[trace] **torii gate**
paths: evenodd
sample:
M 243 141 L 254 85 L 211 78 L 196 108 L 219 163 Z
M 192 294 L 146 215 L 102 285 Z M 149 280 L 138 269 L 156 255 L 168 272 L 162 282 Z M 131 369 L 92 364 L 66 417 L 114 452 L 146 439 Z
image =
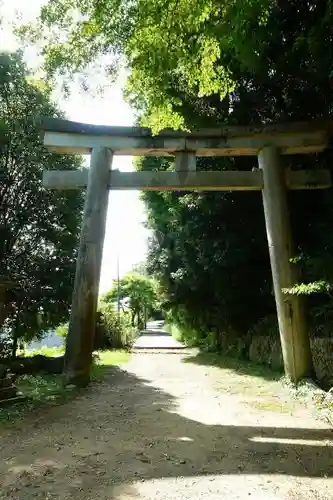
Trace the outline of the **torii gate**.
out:
M 91 154 L 90 170 L 80 171 L 45 171 L 43 179 L 44 187 L 55 189 L 78 189 L 87 187 L 66 349 L 64 370 L 65 382 L 85 386 L 90 380 L 93 343 L 109 189 L 155 190 L 252 191 L 262 191 L 266 227 L 284 364 L 286 375 L 294 382 L 311 375 L 313 370 L 309 337 L 306 325 L 302 300 L 299 296 L 283 294 L 283 289 L 291 287 L 298 281 L 297 267 L 289 261 L 293 255 L 292 240 L 286 193 L 286 189 L 314 189 L 327 188 L 332 185 L 329 170 L 303 171 L 290 171 L 282 169 L 280 155 L 321 152 L 327 147 L 331 122 L 295 123 L 284 125 L 237 127 L 228 126 L 220 129 L 205 129 L 193 133 L 165 130 L 154 136 L 150 129 L 140 128 L 98 126 L 45 118 L 41 127 L 44 132 L 44 144 L 52 151 L 71 154 Z M 175 157 L 176 171 L 121 172 L 111 170 L 113 154 L 140 156 L 150 155 Z M 259 168 L 252 171 L 196 171 L 196 157 L 235 156 L 239 155 L 254 155 L 258 157 Z

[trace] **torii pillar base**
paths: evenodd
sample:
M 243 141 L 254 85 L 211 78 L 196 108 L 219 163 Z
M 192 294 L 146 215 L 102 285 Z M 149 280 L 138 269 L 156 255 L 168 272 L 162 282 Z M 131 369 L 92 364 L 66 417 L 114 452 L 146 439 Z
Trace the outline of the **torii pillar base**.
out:
M 267 234 L 278 320 L 285 371 L 287 377 L 293 384 L 298 382 L 303 378 L 313 376 L 313 368 L 310 341 L 307 328 L 303 300 L 301 296 L 285 294 L 282 289 L 293 287 L 298 281 L 297 265 L 290 262 L 290 258 L 294 257 L 289 214 L 287 202 L 287 195 L 284 172 L 280 160 L 280 154 L 275 147 L 267 146 L 258 153 L 259 166 L 263 172 L 264 187 L 263 192 L 263 201 Z
M 90 382 L 93 345 L 94 340 L 100 276 L 109 192 L 109 173 L 112 161 L 112 152 L 106 148 L 94 148 L 92 152 L 85 203 L 79 250 L 77 262 L 72 304 L 66 347 L 64 367 L 64 381 L 65 385 L 85 386 Z

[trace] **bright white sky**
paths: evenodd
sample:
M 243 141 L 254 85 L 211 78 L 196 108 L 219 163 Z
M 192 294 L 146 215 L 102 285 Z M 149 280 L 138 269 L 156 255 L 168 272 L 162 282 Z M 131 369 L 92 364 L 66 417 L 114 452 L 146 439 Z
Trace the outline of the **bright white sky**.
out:
M 106 234 L 104 246 L 100 290 L 101 294 L 109 289 L 117 272 L 117 255 L 119 255 L 120 276 L 131 269 L 133 265 L 145 259 L 147 245 L 148 231 L 143 228 L 142 223 L 146 218 L 143 204 L 139 198 L 139 192 L 116 192 L 110 192 Z M 57 99 L 60 108 L 64 110 L 68 118 L 74 121 L 104 125 L 132 126 L 134 118 L 130 108 L 124 101 L 122 97 L 123 77 L 100 97 L 93 97 L 87 94 L 73 93 L 69 101 L 61 98 Z M 33 20 L 37 15 L 43 0 L 0 0 L 0 16 L 7 21 L 13 22 L 18 15 L 22 15 L 25 22 Z M 0 30 L 0 50 L 15 50 L 17 45 L 9 27 Z M 113 168 L 125 171 L 133 170 L 131 157 L 114 157 Z M 33 54 L 27 54 L 27 64 L 32 63 Z

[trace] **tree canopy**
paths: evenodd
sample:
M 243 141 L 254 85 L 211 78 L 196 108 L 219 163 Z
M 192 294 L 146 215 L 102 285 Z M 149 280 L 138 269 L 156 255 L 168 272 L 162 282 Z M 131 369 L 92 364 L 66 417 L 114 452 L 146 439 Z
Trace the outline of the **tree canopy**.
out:
M 20 53 L 0 54 L 0 107 L 1 141 L 0 168 L 3 178 L 0 182 L 1 232 L 0 240 L 1 244 L 0 257 L 3 274 L 13 280 L 15 287 L 6 295 L 7 317 L 4 328 L 11 331 L 15 337 L 30 339 L 57 325 L 68 317 L 74 274 L 83 201 L 82 193 L 73 191 L 47 191 L 42 186 L 42 172 L 46 169 L 59 169 L 72 170 L 81 167 L 81 160 L 76 157 L 66 157 L 62 155 L 49 153 L 43 146 L 38 128 L 38 122 L 41 116 L 46 115 L 56 117 L 62 116 L 51 101 L 49 89 L 33 79 L 26 69 Z
M 294 79 L 300 83 L 304 78 L 314 81 L 317 61 L 328 77 L 333 68 L 330 55 L 325 49 L 331 42 L 331 31 L 330 27 L 332 8 L 331 0 L 311 1 L 295 0 L 287 3 L 276 0 L 237 0 L 231 1 L 197 0 L 154 0 L 150 2 L 143 0 L 108 0 L 101 2 L 94 0 L 51 0 L 43 7 L 37 25 L 20 31 L 24 33 L 29 31 L 32 39 L 42 41 L 47 70 L 52 74 L 58 72 L 70 74 L 85 69 L 100 56 L 104 56 L 103 63 L 110 72 L 114 73 L 122 62 L 131 70 L 126 91 L 129 99 L 144 121 L 155 128 L 189 126 L 184 120 L 183 105 L 186 93 L 205 102 L 205 97 L 215 96 L 219 103 L 234 90 L 239 81 L 237 69 L 247 78 L 260 74 L 268 80 L 281 78 L 279 62 L 294 69 Z M 325 59 L 329 59 L 329 66 L 325 69 Z M 280 18 L 281 22 L 275 23 L 275 18 Z M 287 51 L 288 60 L 283 57 Z
M 156 281 L 152 278 L 148 276 L 142 275 L 136 272 L 131 272 L 122 277 L 119 281 L 119 299 L 129 299 L 129 307 L 132 318 L 132 326 L 142 327 L 149 316 L 158 306 L 158 289 Z M 115 302 L 118 297 L 118 283 L 115 281 L 111 289 L 102 299 L 103 302 Z
M 234 88 L 235 83 L 225 54 L 232 54 L 245 67 L 252 70 L 262 54 L 268 34 L 266 28 L 268 16 L 275 2 L 267 0 L 238 0 L 217 2 L 213 0 L 199 0 L 194 3 L 190 0 L 156 0 L 149 2 L 142 0 L 109 0 L 101 2 L 93 0 L 51 0 L 43 7 L 37 25 L 22 29 L 21 33 L 29 33 L 33 40 L 37 39 L 44 44 L 43 52 L 46 59 L 46 67 L 50 75 L 59 72 L 70 74 L 85 69 L 100 56 L 108 56 L 104 59 L 108 71 L 114 73 L 122 62 L 131 69 L 126 93 L 136 109 L 149 114 L 150 122 L 156 129 L 167 126 L 176 128 L 184 125 L 181 109 L 182 97 L 171 91 L 174 87 L 183 82 L 198 98 L 215 94 L 222 99 Z

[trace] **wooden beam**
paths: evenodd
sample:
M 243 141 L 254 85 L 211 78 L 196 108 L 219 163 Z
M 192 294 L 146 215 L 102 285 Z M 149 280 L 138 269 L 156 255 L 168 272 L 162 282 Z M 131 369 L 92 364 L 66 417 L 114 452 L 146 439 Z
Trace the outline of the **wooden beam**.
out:
M 106 136 L 71 134 L 56 132 L 50 132 L 46 131 L 44 135 L 44 143 L 51 151 L 70 154 L 90 154 L 93 147 L 104 147 L 112 150 L 114 154 L 120 155 L 141 156 L 147 155 L 160 156 L 174 156 L 177 151 L 183 151 L 186 147 L 186 142 L 185 138 L 179 137 L 162 137 L 157 136 L 153 137 L 129 137 L 117 135 L 113 136 Z
M 263 189 L 263 175 L 261 171 L 239 171 L 175 172 L 165 171 L 153 172 L 149 171 L 133 172 L 120 172 L 112 169 L 109 173 L 108 187 L 113 190 L 146 190 L 157 191 L 164 190 L 177 191 L 181 190 L 228 191 L 236 190 L 241 191 L 247 191 L 251 190 L 258 191 Z M 330 172 L 324 169 L 309 171 L 285 171 L 286 181 L 288 189 L 296 190 L 301 189 L 322 189 L 331 187 L 331 179 Z M 44 171 L 43 176 L 44 187 L 51 189 L 78 189 L 87 187 L 89 169 L 73 171 Z
M 95 331 L 99 285 L 105 230 L 109 190 L 108 191 L 109 173 L 113 154 L 108 150 L 101 147 L 93 150 L 91 157 L 91 165 L 89 171 L 78 258 L 77 263 L 68 334 L 67 336 L 64 369 L 65 383 L 83 386 L 89 382 L 92 359 L 93 342 Z
M 161 130 L 157 136 L 164 137 L 190 137 L 194 138 L 213 137 L 218 138 L 260 135 L 266 139 L 272 135 L 281 134 L 307 133 L 321 130 L 325 130 L 331 136 L 333 132 L 333 116 L 327 116 L 326 118 L 308 121 L 298 122 L 249 125 L 247 126 L 232 126 L 228 125 L 218 128 L 208 128 L 189 131 L 174 130 L 170 129 Z M 70 121 L 56 118 L 42 117 L 39 124 L 40 130 L 44 132 L 58 132 L 70 134 L 105 136 L 132 137 L 149 137 L 153 136 L 151 128 L 95 125 Z
M 84 169 L 82 170 L 51 170 L 43 172 L 43 186 L 48 189 L 58 189 L 62 190 L 71 189 L 82 189 L 87 187 L 88 180 L 89 174 L 89 169 Z M 110 176 L 110 172 L 108 175 Z M 109 181 L 108 184 L 109 187 Z
M 262 192 L 266 227 L 277 312 L 285 370 L 286 375 L 292 382 L 297 383 L 303 378 L 312 376 L 313 370 L 310 343 L 305 317 L 302 298 L 296 295 L 283 294 L 283 290 L 293 287 L 299 280 L 296 264 L 291 263 L 291 258 L 295 256 L 293 249 L 289 213 L 288 211 L 284 171 L 280 163 L 280 156 L 276 148 L 270 146 L 263 149 L 258 156 L 259 165 L 263 172 L 264 188 Z
M 111 171 L 110 176 L 110 189 L 129 189 L 149 191 L 159 191 L 163 190 L 178 191 L 184 190 L 189 191 L 195 190 L 208 191 L 255 191 L 263 188 L 262 176 L 261 172 L 243 171 L 227 171 L 195 172 L 191 171 L 187 172 L 172 172 L 168 171 L 152 172 L 147 171 L 135 172 L 121 172 Z
M 193 152 L 197 156 L 207 157 L 224 156 L 246 156 L 257 155 L 259 151 L 269 143 L 279 148 L 281 154 L 292 154 L 321 152 L 327 147 L 328 139 L 325 131 L 320 131 L 285 134 L 275 134 L 270 136 L 262 135 L 231 137 L 211 137 L 193 138 L 189 135 L 185 137 L 179 136 L 154 136 L 130 137 L 117 135 L 112 136 L 73 134 L 61 132 L 52 132 L 46 131 L 44 137 L 44 143 L 51 151 L 70 154 L 89 154 L 93 148 L 102 147 L 110 149 L 117 155 L 146 156 L 173 156 L 182 151 Z

